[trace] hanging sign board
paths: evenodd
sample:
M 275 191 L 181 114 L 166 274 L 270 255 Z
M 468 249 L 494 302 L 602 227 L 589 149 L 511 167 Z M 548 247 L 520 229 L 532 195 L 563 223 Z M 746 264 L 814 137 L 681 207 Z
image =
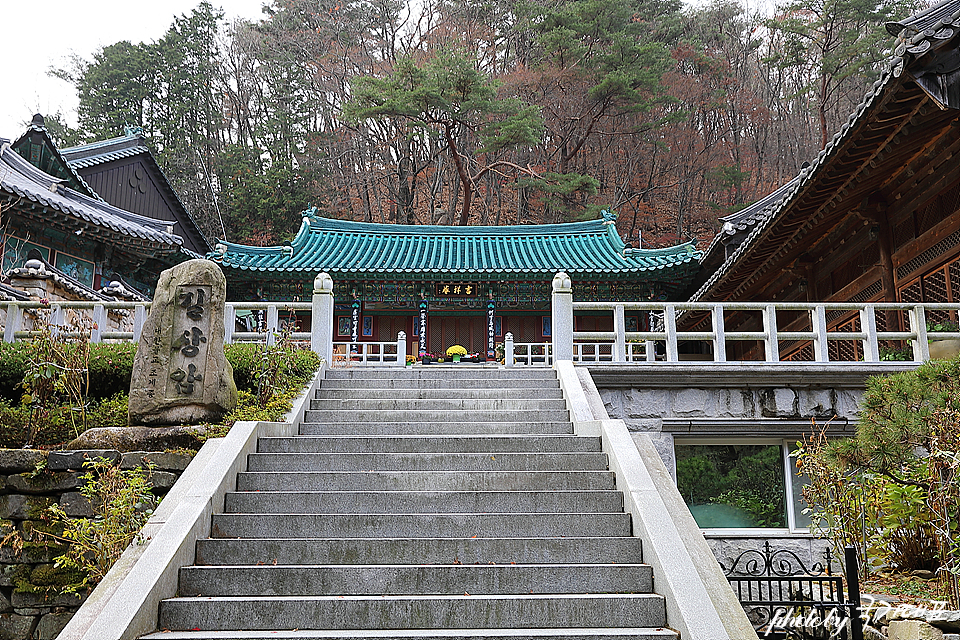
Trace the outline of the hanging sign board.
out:
M 495 302 L 491 299 L 487 305 L 487 360 L 495 360 L 495 355 Z
M 427 324 L 428 304 L 426 300 L 422 300 L 419 305 L 419 315 L 417 320 L 419 324 L 419 336 L 418 355 L 421 356 L 427 352 L 426 342 Z
M 469 297 L 479 297 L 482 293 L 477 283 L 468 282 L 466 283 L 441 283 L 435 284 L 435 297 L 451 297 L 455 298 L 460 297 L 464 298 Z

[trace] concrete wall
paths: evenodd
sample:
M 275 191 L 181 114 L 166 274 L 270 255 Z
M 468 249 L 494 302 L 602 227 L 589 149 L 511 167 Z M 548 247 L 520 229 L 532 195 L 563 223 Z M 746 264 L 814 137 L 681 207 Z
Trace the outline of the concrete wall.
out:
M 0 451 L 0 550 L 0 638 L 15 640 L 35 638 L 53 640 L 85 600 L 72 595 L 61 595 L 53 565 L 55 557 L 63 552 L 55 541 L 36 532 L 50 529 L 50 522 L 44 519 L 44 510 L 52 504 L 59 504 L 71 517 L 91 517 L 93 513 L 90 504 L 78 491 L 84 482 L 82 465 L 86 460 L 103 457 L 115 462 L 125 469 L 137 468 L 147 461 L 156 466 L 149 479 L 157 496 L 165 495 L 193 457 L 184 454 L 136 452 L 122 454 L 116 451 L 46 451 L 12 449 Z M 23 540 L 22 548 L 12 542 L 17 532 Z

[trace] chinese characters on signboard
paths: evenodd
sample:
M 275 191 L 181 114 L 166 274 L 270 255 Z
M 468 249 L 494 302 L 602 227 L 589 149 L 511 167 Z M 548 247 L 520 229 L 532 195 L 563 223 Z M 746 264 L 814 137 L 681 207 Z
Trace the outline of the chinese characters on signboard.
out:
M 495 338 L 496 334 L 495 327 L 495 304 L 493 300 L 490 300 L 487 305 L 487 360 L 495 360 Z
M 419 324 L 419 334 L 418 354 L 421 356 L 427 352 L 427 345 L 426 341 L 427 337 L 427 328 L 428 304 L 426 300 L 422 300 L 419 305 L 419 316 L 417 320 Z
M 435 297 L 478 297 L 482 293 L 477 283 L 440 283 L 435 285 Z
M 206 307 L 211 297 L 211 287 L 204 285 L 179 285 L 176 292 L 176 310 L 172 327 L 173 337 L 168 368 L 169 372 L 165 390 L 167 399 L 190 397 L 202 392 L 202 382 L 206 371 L 207 337 L 210 331 L 211 319 Z M 158 376 L 154 364 L 160 362 L 159 346 L 162 342 L 158 326 L 152 341 L 151 366 L 148 375 L 148 396 L 152 396 L 152 389 Z

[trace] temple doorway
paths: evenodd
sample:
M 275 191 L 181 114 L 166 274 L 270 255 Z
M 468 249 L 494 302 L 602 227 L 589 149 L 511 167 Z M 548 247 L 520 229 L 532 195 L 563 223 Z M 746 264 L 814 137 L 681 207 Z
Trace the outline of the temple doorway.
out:
M 464 347 L 468 353 L 486 353 L 487 347 L 486 315 L 477 315 L 475 316 L 431 316 L 429 320 L 428 339 L 429 351 L 436 355 L 445 354 L 447 348 L 453 345 L 458 344 Z

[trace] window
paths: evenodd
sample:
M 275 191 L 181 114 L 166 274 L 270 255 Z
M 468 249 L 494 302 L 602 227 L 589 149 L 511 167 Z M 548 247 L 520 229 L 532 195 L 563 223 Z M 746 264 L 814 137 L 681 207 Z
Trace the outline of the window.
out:
M 788 454 L 792 447 L 786 441 L 754 439 L 679 440 L 675 442 L 676 471 L 678 488 L 699 526 L 704 529 L 738 529 L 771 528 L 803 530 L 809 525 L 809 517 L 801 513 L 805 506 L 800 495 L 805 480 L 797 476 L 795 462 Z

